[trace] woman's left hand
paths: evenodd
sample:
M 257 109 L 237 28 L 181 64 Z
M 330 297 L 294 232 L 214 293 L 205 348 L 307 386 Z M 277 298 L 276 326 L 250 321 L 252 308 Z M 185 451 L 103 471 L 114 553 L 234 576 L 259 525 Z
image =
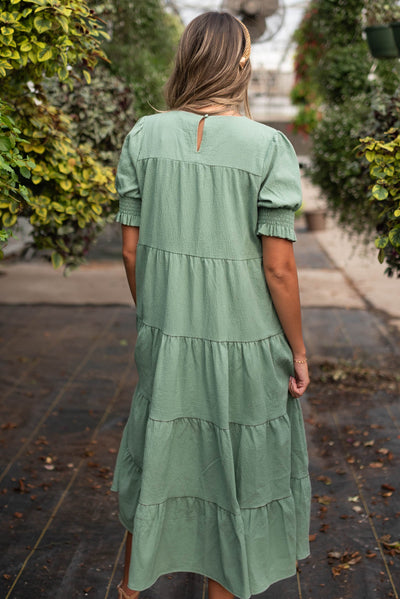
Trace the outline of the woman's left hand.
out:
M 310 382 L 307 363 L 299 363 L 295 362 L 294 364 L 295 376 L 290 376 L 289 381 L 289 392 L 293 397 L 298 398 L 302 396 L 306 390 Z

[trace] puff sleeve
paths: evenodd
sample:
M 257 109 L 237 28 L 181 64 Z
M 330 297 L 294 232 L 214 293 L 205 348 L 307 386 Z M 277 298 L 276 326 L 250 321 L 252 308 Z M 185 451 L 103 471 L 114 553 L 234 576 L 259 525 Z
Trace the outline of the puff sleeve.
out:
M 284 238 L 293 241 L 297 241 L 294 229 L 294 219 L 295 211 L 302 205 L 300 174 L 298 162 L 293 146 L 283 133 L 276 131 L 271 143 L 271 150 L 268 154 L 265 167 L 266 173 L 259 192 L 257 206 L 258 213 L 257 218 L 257 235 L 263 235 Z
M 115 218 L 116 221 L 124 225 L 135 226 L 140 226 L 141 206 L 141 192 L 139 184 L 137 169 L 137 163 L 139 156 L 141 139 L 143 132 L 143 118 L 138 120 L 126 138 L 123 144 L 118 164 L 115 185 L 119 198 L 119 210 Z

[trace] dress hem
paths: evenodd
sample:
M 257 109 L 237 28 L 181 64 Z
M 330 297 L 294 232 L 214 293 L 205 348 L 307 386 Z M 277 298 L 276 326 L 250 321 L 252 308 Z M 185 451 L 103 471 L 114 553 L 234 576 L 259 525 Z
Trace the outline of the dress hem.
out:
M 214 580 L 220 584 L 236 597 L 239 599 L 251 599 L 252 596 L 259 594 L 265 591 L 273 584 L 280 581 L 295 575 L 297 569 L 295 564 L 293 571 L 282 573 L 267 582 L 267 586 L 262 585 L 252 592 L 252 594 L 248 596 L 238 594 L 234 592 L 234 590 L 223 582 L 221 578 L 218 578 L 214 575 L 209 575 L 204 572 L 193 568 L 187 569 L 183 566 L 170 569 L 166 571 L 160 571 L 147 585 L 138 585 L 142 588 L 136 588 L 134 589 L 128 586 L 129 590 L 143 591 L 152 587 L 159 578 L 169 574 L 181 572 L 190 572 Z M 296 562 L 305 559 L 311 555 L 309 551 L 306 555 L 299 554 L 296 558 Z M 125 529 L 132 534 L 130 528 L 119 515 L 120 522 Z

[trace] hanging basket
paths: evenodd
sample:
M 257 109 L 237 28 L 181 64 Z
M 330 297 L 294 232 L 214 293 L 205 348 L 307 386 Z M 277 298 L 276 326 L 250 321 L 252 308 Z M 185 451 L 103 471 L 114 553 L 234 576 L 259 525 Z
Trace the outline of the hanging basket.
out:
M 370 51 L 373 57 L 378 58 L 397 58 L 399 55 L 399 51 L 394 38 L 394 29 L 388 25 L 373 25 L 366 27 L 365 30 Z
M 400 21 L 391 24 L 391 27 L 396 45 L 397 47 L 399 57 L 400 55 Z

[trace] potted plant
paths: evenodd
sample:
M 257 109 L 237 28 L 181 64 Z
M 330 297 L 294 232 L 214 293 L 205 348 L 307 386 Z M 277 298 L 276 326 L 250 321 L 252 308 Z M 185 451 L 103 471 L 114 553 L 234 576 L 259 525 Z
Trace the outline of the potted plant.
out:
M 394 30 L 391 26 L 392 23 L 400 19 L 400 11 L 399 7 L 394 0 L 368 0 L 365 9 L 365 18 L 366 24 L 365 31 L 369 48 L 373 57 L 378 58 L 397 58 L 400 54 L 395 41 Z
M 400 20 L 397 20 L 397 21 L 391 24 L 392 31 L 394 36 L 394 39 L 398 50 L 399 56 L 400 54 Z M 396 18 L 400 19 L 400 16 Z

